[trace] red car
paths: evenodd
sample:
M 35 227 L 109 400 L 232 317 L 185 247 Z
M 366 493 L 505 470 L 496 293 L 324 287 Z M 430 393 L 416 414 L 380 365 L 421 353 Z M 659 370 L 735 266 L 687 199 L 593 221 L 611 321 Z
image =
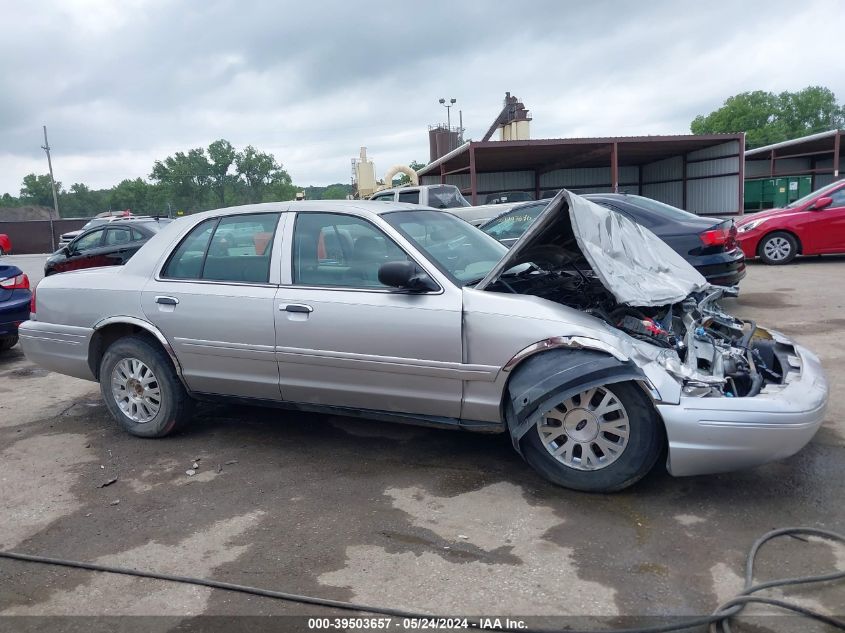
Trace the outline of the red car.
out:
M 747 215 L 736 220 L 738 242 L 747 258 L 759 257 L 766 264 L 785 264 L 791 261 L 798 255 L 816 255 L 838 253 L 845 253 L 845 179 L 833 183 L 791 203 L 786 207 Z
M 0 234 L 0 256 L 11 253 L 12 247 L 11 241 L 7 234 Z

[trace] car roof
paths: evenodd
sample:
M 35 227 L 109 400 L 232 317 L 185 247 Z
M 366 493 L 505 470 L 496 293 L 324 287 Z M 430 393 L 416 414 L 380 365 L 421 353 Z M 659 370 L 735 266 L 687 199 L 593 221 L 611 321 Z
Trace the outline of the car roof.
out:
M 220 215 L 229 215 L 292 211 L 351 212 L 357 214 L 366 214 L 381 215 L 388 212 L 406 210 L 410 211 L 427 210 L 442 212 L 444 211 L 421 205 L 388 201 L 360 200 L 307 200 L 303 201 L 288 201 L 259 203 L 221 208 L 187 216 L 195 219 L 201 217 L 216 217 Z

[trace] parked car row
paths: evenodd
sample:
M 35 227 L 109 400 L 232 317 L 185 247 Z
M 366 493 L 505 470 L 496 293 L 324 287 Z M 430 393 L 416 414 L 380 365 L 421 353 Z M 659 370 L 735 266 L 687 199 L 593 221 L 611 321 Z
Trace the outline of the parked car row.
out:
M 268 203 L 204 212 L 165 225 L 126 264 L 48 276 L 40 283 L 32 303 L 32 318 L 19 327 L 26 357 L 49 370 L 99 382 L 106 405 L 119 425 L 140 437 L 162 437 L 189 423 L 196 399 L 223 399 L 304 410 L 365 415 L 369 418 L 507 435 L 515 448 L 538 473 L 557 484 L 586 491 L 618 491 L 642 478 L 663 454 L 672 475 L 706 474 L 751 466 L 790 455 L 810 441 L 824 417 L 829 390 L 817 357 L 782 335 L 726 314 L 717 302 L 735 291 L 711 284 L 676 251 L 625 213 L 564 191 L 542 208 L 510 248 L 446 211 L 397 202 L 335 201 Z M 731 231 L 713 223 L 694 225 L 701 248 L 728 241 Z

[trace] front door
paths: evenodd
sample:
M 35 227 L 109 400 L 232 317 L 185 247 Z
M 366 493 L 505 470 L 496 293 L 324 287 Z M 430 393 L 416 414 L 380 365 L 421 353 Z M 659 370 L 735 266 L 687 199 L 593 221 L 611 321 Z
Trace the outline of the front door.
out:
M 56 273 L 108 265 L 105 253 L 107 249 L 103 244 L 105 229 L 101 228 L 87 233 L 77 238 L 67 247 L 68 253 L 65 260 L 57 263 L 54 267 Z
M 278 245 L 274 237 L 280 216 L 279 212 L 233 215 L 207 219 L 192 229 L 173 252 L 155 278 L 150 279 L 142 293 L 142 308 L 148 319 L 165 334 L 182 366 L 184 378 L 189 388 L 194 392 L 276 400 L 280 399 L 277 364 L 275 359 L 274 300 L 278 285 L 278 266 L 271 266 L 272 261 L 278 261 Z
M 814 252 L 823 253 L 845 253 L 845 187 L 826 195 L 832 198 L 832 203 L 824 209 L 807 211 L 808 221 L 812 230 L 812 239 L 815 244 Z
M 282 395 L 288 401 L 459 418 L 462 395 L 462 299 L 460 290 L 444 283 L 439 291 L 421 294 L 400 293 L 378 282 L 378 267 L 387 261 L 406 260 L 410 257 L 383 231 L 365 218 L 338 213 L 303 212 L 296 214 L 291 245 L 283 257 L 283 276 L 290 274 L 276 296 L 276 340 Z

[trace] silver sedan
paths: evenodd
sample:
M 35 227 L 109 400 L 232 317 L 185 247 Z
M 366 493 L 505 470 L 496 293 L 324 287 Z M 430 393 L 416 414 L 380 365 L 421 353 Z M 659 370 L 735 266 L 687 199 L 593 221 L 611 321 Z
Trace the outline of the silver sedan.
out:
M 33 317 L 19 328 L 26 357 L 52 371 L 99 382 L 108 410 L 125 430 L 140 437 L 162 437 L 190 422 L 196 400 L 222 398 L 299 410 L 364 414 L 373 419 L 508 435 L 514 447 L 542 476 L 562 486 L 589 491 L 617 491 L 644 477 L 667 448 L 667 467 L 674 476 L 710 473 L 752 466 L 796 453 L 810 440 L 823 420 L 829 390 L 817 357 L 776 332 L 734 318 L 720 309 L 719 298 L 734 291 L 712 286 L 654 234 L 617 214 L 565 191 L 553 199 L 511 250 L 449 213 L 414 205 L 348 201 L 266 203 L 206 212 L 176 220 L 150 240 L 124 267 L 93 269 L 51 276 L 38 285 Z

